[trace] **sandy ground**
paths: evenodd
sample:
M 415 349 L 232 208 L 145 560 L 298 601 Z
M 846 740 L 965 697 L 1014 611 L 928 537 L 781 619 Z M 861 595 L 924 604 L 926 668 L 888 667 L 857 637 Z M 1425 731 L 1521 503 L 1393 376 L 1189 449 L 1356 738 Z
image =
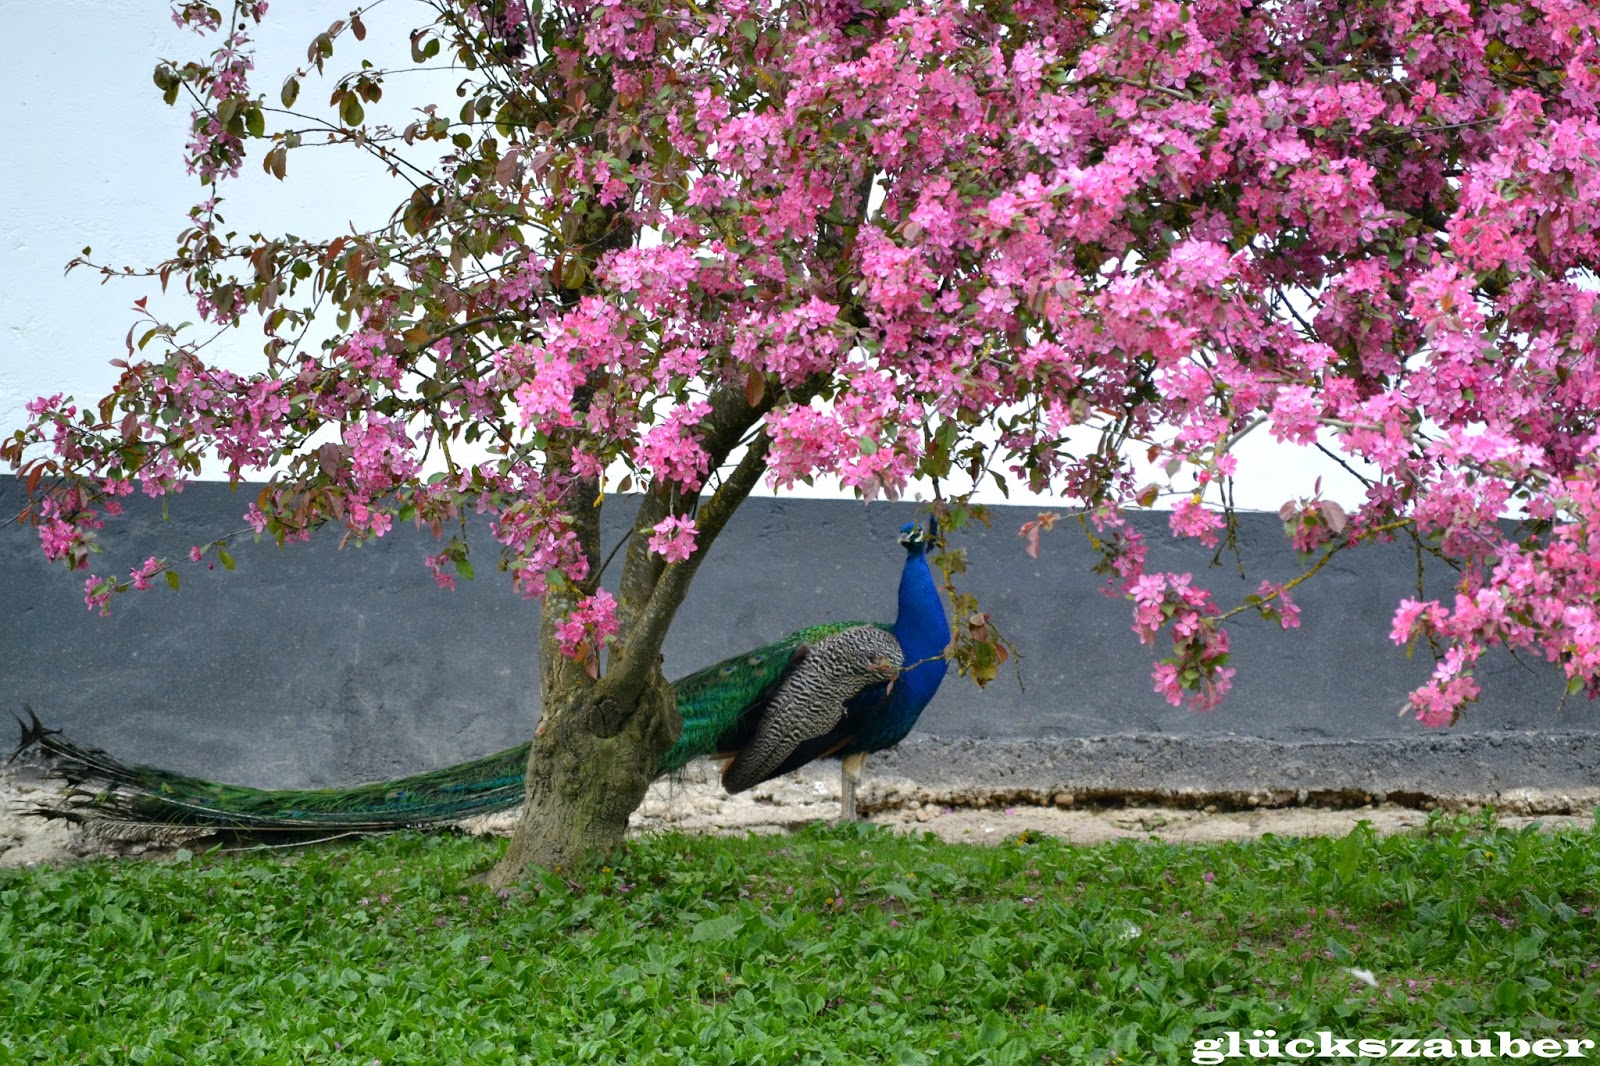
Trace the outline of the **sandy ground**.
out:
M 1143 806 L 1080 808 L 1071 794 L 1057 793 L 1051 806 L 952 806 L 948 797 L 928 793 L 908 781 L 872 777 L 870 770 L 860 800 L 868 820 L 905 832 L 930 832 L 946 840 L 995 844 L 1027 829 L 1085 845 L 1123 838 L 1156 838 L 1176 842 L 1205 842 L 1256 838 L 1269 833 L 1281 836 L 1342 835 L 1363 819 L 1384 833 L 1410 830 L 1427 823 L 1429 811 L 1383 803 L 1343 810 L 1298 806 L 1228 810 Z M 809 769 L 731 797 L 721 793 L 709 762 L 693 766 L 679 779 L 657 783 L 634 819 L 633 833 L 672 830 L 700 833 L 784 832 L 838 816 L 838 780 L 828 767 Z M 59 786 L 26 770 L 0 771 L 0 867 L 58 865 L 94 856 L 159 857 L 180 845 L 140 839 L 109 840 L 60 821 L 50 821 L 27 814 L 28 809 L 59 796 Z M 1497 818 L 1503 825 L 1593 826 L 1600 790 L 1581 795 L 1520 792 L 1497 797 Z M 516 814 L 510 813 L 477 820 L 467 828 L 477 832 L 508 834 Z M 1472 810 L 1473 802 L 1443 803 L 1447 808 Z

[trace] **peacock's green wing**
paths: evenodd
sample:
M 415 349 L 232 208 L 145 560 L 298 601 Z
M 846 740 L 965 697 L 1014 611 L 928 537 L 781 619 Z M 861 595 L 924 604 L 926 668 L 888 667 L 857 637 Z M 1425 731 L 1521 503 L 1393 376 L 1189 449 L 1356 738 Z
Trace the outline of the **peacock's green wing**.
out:
M 674 682 L 679 713 L 684 722 L 681 735 L 659 764 L 658 774 L 677 770 L 694 758 L 717 753 L 719 740 L 740 723 L 740 718 L 757 706 L 788 668 L 794 649 L 803 644 L 812 644 L 848 628 L 871 624 L 857 621 L 837 621 L 810 626 L 791 633 L 770 644 L 716 663 Z

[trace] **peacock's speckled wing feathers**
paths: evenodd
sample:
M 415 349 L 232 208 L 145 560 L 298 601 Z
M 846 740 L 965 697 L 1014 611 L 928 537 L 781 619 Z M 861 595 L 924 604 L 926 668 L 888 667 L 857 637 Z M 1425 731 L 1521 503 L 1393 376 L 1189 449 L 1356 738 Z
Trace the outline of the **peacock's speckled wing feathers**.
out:
M 802 645 L 812 645 L 842 631 L 868 624 L 885 631 L 889 627 L 856 621 L 837 621 L 803 628 L 769 644 L 702 669 L 673 683 L 683 727 L 677 742 L 662 759 L 657 773 L 667 773 L 682 767 L 694 758 L 734 750 L 752 735 L 760 707 L 789 668 L 795 649 Z
M 846 715 L 846 704 L 866 689 L 889 682 L 904 665 L 904 656 L 893 634 L 870 624 L 849 628 L 797 648 L 791 656 L 790 666 L 763 701 L 752 736 L 741 744 L 723 773 L 723 787 L 733 795 L 773 777 L 803 742 L 827 735 Z

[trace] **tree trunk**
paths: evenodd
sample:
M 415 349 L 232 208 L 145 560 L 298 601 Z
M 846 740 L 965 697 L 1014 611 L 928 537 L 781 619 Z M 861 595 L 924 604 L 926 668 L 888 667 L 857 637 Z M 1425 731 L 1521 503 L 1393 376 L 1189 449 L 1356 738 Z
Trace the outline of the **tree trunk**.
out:
M 486 878 L 496 889 L 515 883 L 532 866 L 567 873 L 609 857 L 622 843 L 630 815 L 641 803 L 662 756 L 675 740 L 680 724 L 671 687 L 657 670 L 638 696 L 637 713 L 624 713 L 602 684 L 549 692 L 529 755 L 525 806 L 505 855 Z
M 547 590 L 542 607 L 540 640 L 542 715 L 527 761 L 525 806 L 505 856 L 487 878 L 497 888 L 512 884 L 531 866 L 569 872 L 611 854 L 621 845 L 631 813 L 640 805 L 659 764 L 682 730 L 673 689 L 661 673 L 661 646 L 705 553 L 764 472 L 770 440 L 759 434 L 715 492 L 694 510 L 700 536 L 691 558 L 670 564 L 649 551 L 645 537 L 633 536 L 624 563 L 617 609 L 618 638 L 609 644 L 603 676 L 588 673 L 595 661 L 563 658 L 555 629 L 581 596 L 594 593 L 602 568 L 599 534 L 600 489 L 595 481 L 580 482 L 568 501 L 591 574 L 588 586 Z M 703 441 L 717 469 L 774 401 L 752 406 L 741 387 L 716 390 Z M 668 514 L 688 512 L 675 492 L 654 490 L 642 498 L 632 529 L 647 530 Z

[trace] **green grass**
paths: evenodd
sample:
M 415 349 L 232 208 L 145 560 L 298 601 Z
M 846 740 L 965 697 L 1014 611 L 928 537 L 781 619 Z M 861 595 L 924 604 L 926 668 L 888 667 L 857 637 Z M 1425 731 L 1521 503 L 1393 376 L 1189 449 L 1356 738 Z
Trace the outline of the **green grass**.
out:
M 794 836 L 735 839 L 654 836 L 633 843 L 612 867 L 575 882 L 549 877 L 505 898 L 469 880 L 499 855 L 499 843 L 451 837 L 403 836 L 295 852 L 187 856 L 159 863 L 92 862 L 57 870 L 0 871 L 0 1062 L 364 1063 L 1187 1062 L 1193 1039 L 1232 1029 L 1381 1037 L 1490 1034 L 1600 1038 L 1600 832 L 1512 831 L 1436 818 L 1425 833 L 1379 839 L 1363 827 L 1345 838 L 1192 846 L 1133 841 L 1079 849 L 1047 839 L 976 848 L 863 827 L 815 828 Z M 1362 984 L 1346 968 L 1372 970 L 1379 987 Z

